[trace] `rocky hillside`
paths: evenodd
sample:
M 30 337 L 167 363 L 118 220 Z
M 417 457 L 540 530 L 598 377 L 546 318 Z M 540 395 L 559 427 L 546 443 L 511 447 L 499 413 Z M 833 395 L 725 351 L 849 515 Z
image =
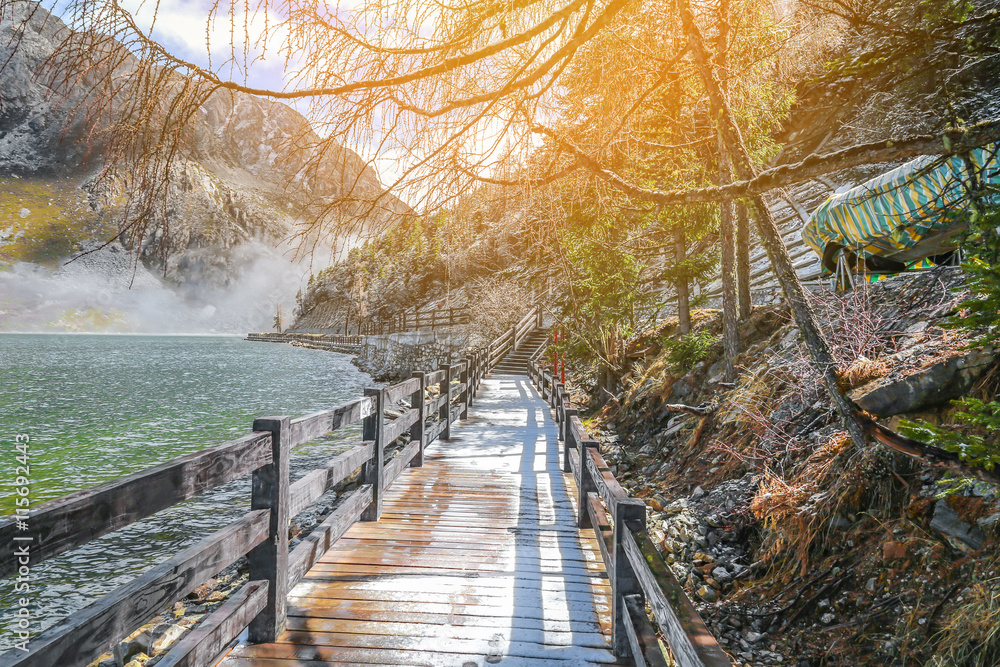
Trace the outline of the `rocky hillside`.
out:
M 241 321 L 215 324 L 238 330 L 267 328 L 278 304 L 289 314 L 304 268 L 296 264 L 300 246 L 286 243 L 349 186 L 365 197 L 383 191 L 376 174 L 350 149 L 319 155 L 315 149 L 318 139 L 303 116 L 285 105 L 245 94 L 218 92 L 211 96 L 194 122 L 166 194 L 165 221 L 139 237 L 125 237 L 126 271 L 151 274 L 188 307 L 220 309 L 208 299 L 254 282 L 263 289 L 251 326 Z M 56 268 L 68 258 L 112 237 L 125 203 L 122 176 L 98 182 L 95 176 L 102 167 L 101 122 L 86 115 L 90 100 L 86 86 L 61 80 L 47 65 L 55 50 L 70 34 L 64 23 L 33 2 L 12 2 L 0 8 L 0 62 L 5 63 L 0 80 L 0 254 L 10 297 L 0 307 L 0 329 L 50 325 L 50 315 L 37 312 L 38 298 L 21 298 L 29 289 L 18 276 L 30 271 L 19 262 Z M 386 227 L 409 208 L 391 196 L 382 213 L 367 222 L 371 229 Z M 114 313 L 115 296 L 110 304 L 66 303 L 66 310 L 102 308 L 128 328 L 128 313 Z M 94 275 L 94 282 L 114 281 L 119 261 L 96 261 L 105 273 Z M 318 241 L 319 261 L 326 261 L 333 248 L 313 235 L 304 241 L 311 251 Z M 265 264 L 274 277 L 270 285 L 258 274 Z M 48 281 L 65 282 L 60 271 L 47 276 Z
M 698 326 L 707 343 L 697 352 L 665 344 L 677 323 L 669 322 L 633 341 L 624 391 L 588 421 L 618 479 L 649 504 L 653 533 L 668 563 L 726 649 L 742 665 L 996 665 L 1000 650 L 995 634 L 1000 582 L 1000 494 L 996 485 L 961 479 L 872 443 L 858 449 L 848 442 L 784 306 L 757 308 L 743 330 L 747 346 L 739 361 L 739 380 L 733 385 L 724 384 L 717 311 L 701 311 Z M 929 272 L 904 274 L 847 295 L 820 293 L 815 299 L 838 357 L 856 359 L 841 376 L 852 398 L 893 429 L 904 419 L 947 424 L 956 410 L 948 401 L 961 395 L 988 396 L 997 392 L 997 352 L 963 348 L 975 334 L 940 327 L 961 299 L 962 273 L 944 266 Z M 574 376 L 573 403 L 586 404 L 591 391 L 586 375 Z M 700 408 L 690 415 L 683 406 Z

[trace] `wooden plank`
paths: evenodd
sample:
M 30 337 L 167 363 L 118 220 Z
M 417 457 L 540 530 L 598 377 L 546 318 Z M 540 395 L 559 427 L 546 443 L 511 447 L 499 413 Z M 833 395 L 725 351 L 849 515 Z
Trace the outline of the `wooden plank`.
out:
M 427 401 L 426 403 L 428 415 L 433 415 L 447 402 L 448 398 L 447 394 L 445 393 Z
M 623 545 L 623 541 L 626 535 L 631 535 L 632 525 L 645 529 L 646 522 L 646 507 L 642 500 L 635 498 L 622 498 L 609 508 L 612 512 L 613 534 L 612 540 L 613 554 L 613 567 L 611 577 L 614 594 L 612 600 L 613 648 L 618 655 L 627 651 L 628 639 L 625 628 L 631 624 L 622 602 L 625 596 L 642 593 L 641 583 L 629 563 Z
M 440 434 L 443 432 L 447 424 L 445 420 L 440 420 L 429 424 L 431 425 L 426 426 L 425 435 L 425 439 L 428 445 L 429 444 L 439 439 Z
M 614 477 L 597 448 L 593 447 L 586 447 L 586 465 L 597 490 L 609 511 L 613 513 L 618 502 L 628 497 L 623 489 Z
M 95 488 L 79 492 L 41 504 L 31 509 L 28 531 L 18 531 L 13 516 L 0 521 L 0 576 L 7 576 L 16 570 L 19 561 L 13 551 L 24 543 L 13 538 L 30 538 L 29 566 L 35 564 L 152 515 L 166 508 L 246 475 L 271 461 L 270 434 L 252 433 L 231 442 L 183 456 Z
M 288 586 L 288 538 L 290 474 L 290 448 L 288 439 L 290 434 L 290 419 L 286 416 L 256 418 L 253 423 L 253 431 L 269 431 L 272 448 L 272 463 L 253 472 L 251 510 L 269 510 L 269 540 L 256 546 L 247 553 L 250 580 L 268 580 L 268 602 L 265 610 L 251 621 L 249 628 L 249 639 L 254 642 L 271 641 L 282 631 L 285 619 L 286 597 Z
M 526 640 L 518 634 L 494 633 L 493 636 L 464 639 L 453 637 L 444 642 L 438 637 L 404 636 L 380 634 L 290 632 L 283 637 L 283 641 L 275 646 L 275 655 L 280 655 L 282 650 L 290 651 L 297 655 L 307 647 L 311 647 L 317 656 L 336 661 L 343 653 L 342 649 L 381 649 L 410 652 L 416 651 L 436 653 L 439 657 L 435 664 L 450 654 L 476 654 L 493 658 L 490 662 L 498 662 L 504 658 L 516 660 L 520 663 L 520 659 L 549 660 L 556 664 L 571 661 L 576 664 L 615 658 L 605 646 L 592 646 L 578 642 L 569 647 L 549 644 L 543 632 L 540 642 Z
M 636 532 L 625 530 L 622 545 L 633 570 L 638 578 L 658 625 L 673 653 L 675 660 L 680 667 L 731 667 L 731 662 L 705 624 L 644 531 Z
M 362 620 L 317 619 L 297 617 L 289 620 L 289 629 L 317 633 L 317 637 L 323 637 L 318 633 L 337 632 L 356 634 L 389 634 L 400 637 L 436 638 L 440 641 L 451 639 L 492 639 L 496 634 L 496 626 L 480 625 L 455 625 L 400 621 L 369 622 Z M 602 648 L 606 646 L 606 639 L 601 632 L 600 626 L 595 623 L 586 630 L 574 632 L 567 623 L 559 629 L 540 628 L 535 624 L 524 623 L 517 630 L 517 636 L 526 641 L 553 646 L 573 646 L 574 642 L 584 646 Z
M 427 373 L 427 379 L 426 381 L 428 386 L 440 383 L 446 379 L 447 375 L 446 371 L 440 368 L 439 370 Z
M 613 540 L 613 533 L 605 510 L 601 503 L 598 495 L 594 492 L 588 492 L 587 497 L 587 510 L 590 521 L 590 525 L 595 531 L 602 559 L 609 576 L 613 574 L 614 565 L 612 556 Z
M 383 490 L 388 489 L 396 479 L 409 464 L 420 448 L 421 442 L 414 440 L 409 443 L 385 466 L 384 473 L 382 480 Z
M 294 447 L 356 422 L 370 415 L 375 406 L 370 397 L 361 398 L 331 409 L 321 411 L 292 420 L 291 425 L 290 446 Z
M 330 461 L 326 467 L 315 470 L 304 476 L 290 486 L 289 495 L 289 518 L 294 517 L 313 503 L 334 486 L 346 479 L 352 474 L 372 456 L 373 442 L 364 442 L 341 454 Z
M 411 408 L 394 420 L 384 425 L 384 438 L 383 442 L 387 444 L 391 443 L 405 433 L 420 417 L 420 413 L 417 409 Z
M 10 651 L 0 656 L 0 667 L 87 664 L 105 652 L 110 645 L 119 641 L 215 574 L 267 539 L 269 514 L 265 509 L 250 512 L 234 523 L 159 565 L 46 630 L 28 644 L 28 652 Z
M 289 554 L 289 588 L 293 588 L 340 537 L 360 518 L 361 514 L 372 502 L 372 490 L 370 485 L 364 485 L 357 489 L 350 495 Z
M 201 621 L 197 627 L 185 636 L 160 660 L 156 664 L 162 667 L 200 667 L 213 664 L 229 643 L 237 637 L 256 615 L 266 607 L 268 582 L 263 580 L 252 580 L 243 585 L 239 590 L 231 594 L 225 603 Z
M 623 598 L 622 604 L 627 613 L 628 622 L 625 626 L 632 658 L 636 667 L 667 667 L 667 662 L 659 648 L 656 636 L 646 616 L 645 611 L 638 595 L 631 595 Z
M 364 421 L 363 437 L 367 440 L 373 440 L 373 456 L 365 465 L 362 476 L 363 482 L 372 488 L 372 501 L 369 507 L 362 514 L 362 521 L 376 521 L 381 517 L 383 502 L 381 481 L 384 463 L 384 417 L 385 397 L 383 389 L 365 388 L 365 395 L 374 398 L 376 402 L 376 407 L 372 415 Z
M 404 398 L 408 398 L 415 392 L 420 389 L 420 382 L 419 378 L 412 378 L 413 377 L 385 388 L 386 405 L 392 405 Z

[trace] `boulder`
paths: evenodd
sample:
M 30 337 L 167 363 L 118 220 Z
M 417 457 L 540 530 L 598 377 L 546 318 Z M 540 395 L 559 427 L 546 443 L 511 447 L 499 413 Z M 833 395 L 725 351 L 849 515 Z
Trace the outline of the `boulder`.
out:
M 974 526 L 962 520 L 956 512 L 949 506 L 945 500 L 940 500 L 935 503 L 934 511 L 930 526 L 946 538 L 950 544 L 962 551 L 977 550 L 982 546 L 985 536 L 978 526 Z
M 997 351 L 992 346 L 968 351 L 917 370 L 908 375 L 892 374 L 869 383 L 850 392 L 849 396 L 863 409 L 878 416 L 889 416 L 921 410 L 965 395 L 982 375 L 997 360 Z

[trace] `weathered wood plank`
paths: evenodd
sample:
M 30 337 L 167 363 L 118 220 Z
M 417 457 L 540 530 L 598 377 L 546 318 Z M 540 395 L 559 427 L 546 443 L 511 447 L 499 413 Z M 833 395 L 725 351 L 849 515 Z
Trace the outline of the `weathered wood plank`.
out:
M 428 386 L 437 384 L 445 380 L 447 376 L 447 372 L 443 369 L 439 369 L 439 370 L 427 373 L 426 378 L 427 376 L 426 382 Z
M 632 526 L 637 526 L 644 530 L 646 523 L 646 505 L 638 498 L 621 498 L 613 507 L 613 569 L 611 576 L 614 593 L 612 605 L 613 646 L 616 653 L 620 655 L 627 651 L 628 639 L 625 628 L 632 625 L 622 603 L 624 597 L 635 594 L 642 595 L 641 583 L 630 564 L 623 545 L 625 537 L 632 534 Z
M 250 579 L 269 581 L 267 608 L 250 622 L 249 639 L 256 642 L 271 641 L 283 630 L 285 620 L 288 562 L 288 537 L 290 473 L 290 448 L 288 440 L 290 433 L 290 419 L 286 416 L 256 418 L 253 423 L 254 432 L 266 431 L 270 433 L 272 449 L 272 463 L 254 471 L 252 481 L 251 510 L 269 510 L 269 540 L 256 546 L 247 553 Z
M 596 492 L 588 492 L 587 497 L 587 512 L 590 519 L 590 526 L 594 529 L 602 558 L 607 572 L 613 577 L 613 571 L 614 567 L 612 551 L 613 545 L 613 533 L 605 510 Z
M 386 387 L 385 390 L 387 405 L 391 405 L 396 403 L 403 398 L 407 398 L 416 391 L 420 389 L 420 382 L 419 378 L 410 378 L 399 383 Z
M 586 454 L 586 466 L 599 494 L 607 507 L 609 512 L 613 513 L 618 502 L 628 497 L 626 493 L 615 478 L 597 448 L 587 446 L 585 450 Z
M 385 441 L 384 434 L 385 422 L 383 413 L 385 406 L 385 394 L 383 389 L 365 388 L 365 395 L 376 399 L 376 407 L 374 413 L 365 419 L 363 437 L 367 440 L 373 440 L 373 456 L 365 465 L 362 476 L 363 482 L 372 488 L 372 501 L 369 507 L 362 514 L 362 521 L 376 521 L 381 517 L 383 500 L 382 501 L 381 481 L 384 463 L 384 451 Z
M 391 443 L 405 433 L 420 417 L 420 413 L 417 409 L 411 408 L 394 420 L 387 423 L 384 427 L 384 443 L 387 444 Z
M 731 662 L 705 624 L 644 531 L 636 533 L 626 529 L 622 542 L 625 553 L 639 581 L 661 631 L 666 638 L 679 667 L 731 667 Z
M 447 425 L 444 420 L 439 420 L 427 426 L 425 432 L 425 438 L 427 445 L 437 440 Z
M 289 588 L 294 587 L 315 564 L 346 531 L 353 524 L 360 518 L 361 514 L 372 502 L 372 489 L 370 485 L 364 485 L 354 491 L 289 554 Z
M 427 401 L 426 403 L 428 415 L 432 415 L 439 411 L 442 405 L 444 405 L 448 400 L 447 394 L 445 393 Z
M 383 490 L 387 490 L 407 466 L 420 449 L 421 441 L 413 440 L 406 445 L 385 467 L 382 480 Z
M 365 397 L 331 409 L 321 411 L 292 420 L 291 425 L 290 446 L 294 447 L 356 422 L 368 416 L 374 408 L 374 403 L 370 397 Z
M 289 492 L 289 518 L 294 517 L 313 503 L 337 484 L 346 479 L 372 456 L 373 442 L 364 442 L 330 460 L 326 467 L 315 470 L 304 476 L 291 485 Z
M 203 620 L 197 627 L 185 636 L 156 664 L 162 667 L 200 667 L 213 664 L 228 644 L 239 635 L 255 616 L 266 607 L 268 582 L 263 580 L 253 580 L 248 582 L 229 597 L 227 601 Z
M 246 475 L 271 461 L 271 446 L 269 433 L 252 433 L 231 442 L 190 454 L 89 490 L 79 492 L 38 505 L 30 513 L 29 531 L 17 531 L 13 517 L 0 521 L 0 576 L 7 576 L 19 565 L 13 550 L 22 543 L 14 540 L 15 536 L 32 538 L 29 564 L 35 564 L 140 520 L 178 503 Z
M 628 622 L 625 626 L 632 657 L 636 667 L 667 667 L 667 662 L 660 650 L 655 634 L 647 618 L 641 599 L 638 595 L 631 595 L 623 598 L 622 603 L 627 615 Z
M 154 568 L 48 629 L 28 644 L 28 652 L 10 651 L 0 656 L 0 667 L 87 664 L 105 652 L 109 645 L 119 641 L 212 576 L 267 539 L 269 514 L 266 510 L 257 510 L 247 514 L 237 521 Z
M 413 377 L 419 381 L 419 387 L 411 396 L 411 405 L 417 412 L 417 418 L 410 430 L 410 434 L 411 440 L 419 441 L 420 447 L 410 463 L 411 467 L 423 467 L 423 453 L 426 442 L 424 430 L 426 425 L 427 411 L 425 404 L 427 384 L 425 380 L 425 373 L 421 372 L 415 372 Z

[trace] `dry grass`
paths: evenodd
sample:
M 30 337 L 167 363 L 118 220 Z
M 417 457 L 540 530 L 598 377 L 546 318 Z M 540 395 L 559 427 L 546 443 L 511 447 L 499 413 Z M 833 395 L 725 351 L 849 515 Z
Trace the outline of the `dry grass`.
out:
M 789 481 L 770 471 L 766 471 L 764 480 L 751 503 L 751 510 L 767 531 L 760 558 L 768 563 L 783 557 L 794 556 L 799 574 L 804 574 L 809 570 L 811 548 L 827 522 L 839 505 L 838 501 L 844 490 L 838 482 L 845 454 L 850 452 L 850 440 L 845 433 L 838 433 L 809 456 Z
M 1000 664 L 1000 577 L 995 576 L 975 583 L 962 592 L 962 602 L 952 611 L 935 637 L 938 641 L 934 656 L 927 664 L 936 667 L 943 667 L 947 665 L 965 665 L 971 667 L 990 667 Z
M 864 356 L 860 356 L 840 373 L 840 383 L 842 391 L 848 391 L 866 384 L 876 379 L 886 376 L 893 369 L 886 359 L 870 359 Z

